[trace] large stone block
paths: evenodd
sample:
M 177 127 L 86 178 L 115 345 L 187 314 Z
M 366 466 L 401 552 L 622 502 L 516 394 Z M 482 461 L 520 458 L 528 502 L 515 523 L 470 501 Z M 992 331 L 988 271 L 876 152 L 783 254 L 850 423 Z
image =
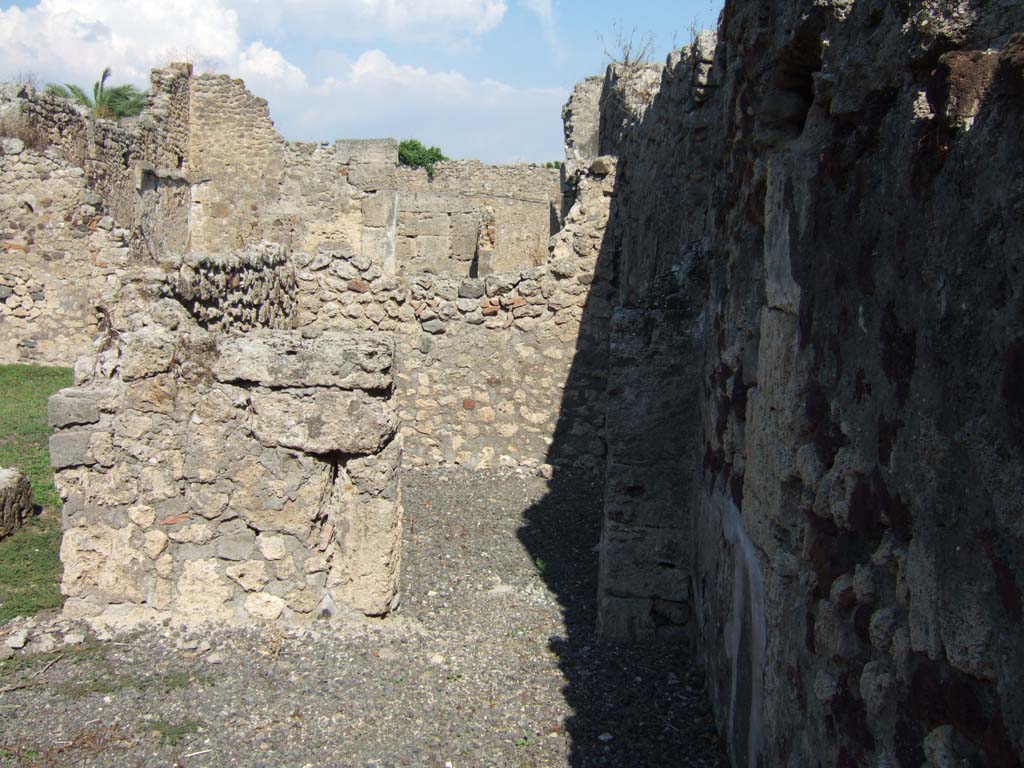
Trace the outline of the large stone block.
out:
M 403 236 L 414 237 L 428 236 L 445 237 L 449 236 L 450 226 L 449 218 L 445 212 L 413 212 L 404 210 L 399 213 L 398 224 L 398 234 Z
M 122 334 L 121 339 L 121 375 L 126 382 L 168 371 L 175 362 L 176 338 L 164 330 L 157 328 L 148 328 L 140 331 Z
M 31 486 L 26 477 L 21 473 L 13 469 L 0 469 L 0 539 L 7 537 L 23 524 L 29 517 L 33 510 Z
M 49 426 L 56 428 L 92 424 L 99 421 L 100 415 L 98 404 L 99 400 L 99 393 L 89 390 L 69 388 L 61 391 L 50 397 L 47 404 L 47 417 Z
M 87 597 L 99 602 L 142 602 L 146 594 L 146 565 L 148 558 L 143 548 L 145 541 L 134 524 L 115 529 L 102 523 L 86 526 L 75 526 L 65 531 L 61 547 L 61 559 L 64 565 L 62 591 L 67 597 Z
M 340 162 L 348 164 L 398 164 L 398 145 L 394 139 L 345 139 L 335 141 L 334 150 L 337 158 Z
M 397 417 L 393 409 L 386 401 L 361 393 L 318 391 L 312 394 L 276 393 L 254 393 L 252 399 L 254 435 L 265 445 L 276 445 L 314 454 L 342 453 L 364 455 L 378 452 L 389 442 L 397 427 Z
M 328 584 L 329 589 L 336 600 L 368 615 L 385 615 L 397 606 L 401 564 L 402 508 L 399 501 L 379 498 L 346 497 L 339 503 L 331 516 L 338 532 L 337 548 Z
M 396 165 L 388 163 L 367 163 L 354 165 L 350 169 L 348 177 L 349 182 L 358 189 L 365 191 L 372 191 L 394 189 L 396 185 Z
M 681 602 L 689 600 L 690 545 L 687 532 L 673 529 L 652 529 L 606 523 L 601 545 L 602 557 L 600 579 L 602 593 L 613 593 L 619 597 L 662 599 Z
M 387 390 L 391 388 L 394 347 L 392 340 L 366 335 L 327 332 L 309 340 L 296 331 L 259 331 L 243 336 L 226 339 L 220 343 L 220 357 L 214 367 L 214 376 L 221 382 L 249 382 L 272 388 L 295 387 L 333 387 L 346 390 Z
M 52 435 L 49 439 L 49 452 L 51 464 L 57 470 L 78 466 L 90 466 L 96 463 L 90 448 L 90 443 L 94 433 L 90 430 L 70 430 Z
M 379 192 L 374 195 L 365 199 L 362 203 L 363 222 L 364 226 L 381 228 L 389 226 L 395 214 L 396 198 L 396 192 Z

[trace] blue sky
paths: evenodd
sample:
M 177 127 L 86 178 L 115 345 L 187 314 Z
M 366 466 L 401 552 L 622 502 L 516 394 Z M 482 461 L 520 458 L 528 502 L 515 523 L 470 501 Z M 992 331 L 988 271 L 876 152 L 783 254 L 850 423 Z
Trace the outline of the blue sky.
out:
M 223 72 L 243 78 L 253 92 L 268 99 L 277 128 L 288 139 L 325 140 L 347 137 L 417 137 L 455 157 L 475 157 L 490 162 L 544 161 L 562 158 L 561 107 L 575 83 L 589 75 L 602 73 L 620 38 L 653 41 L 654 58 L 661 60 L 673 46 L 689 42 L 691 25 L 713 28 L 720 8 L 720 0 L 646 0 L 642 3 L 605 0 L 279 0 L 272 3 L 252 0 L 41 0 L 0 5 L 0 79 L 33 72 L 40 80 L 90 84 L 107 64 L 114 69 L 114 80 L 147 84 L 149 69 L 173 59 L 189 59 L 201 70 Z

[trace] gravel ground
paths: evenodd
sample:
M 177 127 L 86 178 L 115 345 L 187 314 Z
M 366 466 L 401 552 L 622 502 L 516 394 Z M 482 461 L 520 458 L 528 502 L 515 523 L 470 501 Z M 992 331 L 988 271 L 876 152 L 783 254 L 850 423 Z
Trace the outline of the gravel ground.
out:
M 27 644 L 0 666 L 0 766 L 287 766 L 428 767 L 513 766 L 725 766 L 697 671 L 683 652 L 602 644 L 593 633 L 600 490 L 591 481 L 561 477 L 552 482 L 510 474 L 449 471 L 414 471 L 405 476 L 406 527 L 403 605 L 394 617 L 381 621 L 347 617 L 305 628 L 207 626 L 200 628 L 151 627 L 123 636 L 97 635 L 62 619 L 15 620 L 0 635 L 27 633 Z

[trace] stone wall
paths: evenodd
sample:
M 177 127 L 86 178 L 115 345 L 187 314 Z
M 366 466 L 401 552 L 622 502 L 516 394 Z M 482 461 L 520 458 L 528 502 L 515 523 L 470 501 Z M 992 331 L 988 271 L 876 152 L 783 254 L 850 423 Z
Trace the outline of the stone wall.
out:
M 120 285 L 119 273 L 128 264 L 130 234 L 107 215 L 102 199 L 87 188 L 84 170 L 71 164 L 57 151 L 28 150 L 20 139 L 0 139 L 0 362 L 67 365 L 91 346 L 103 320 L 97 307 Z
M 604 349 L 593 338 L 580 338 L 586 309 L 608 301 L 610 275 L 597 272 L 598 250 L 608 210 L 612 177 L 606 173 L 585 177 L 580 208 L 570 214 L 570 227 L 555 238 L 551 256 L 543 265 L 474 279 L 447 274 L 388 274 L 383 263 L 389 249 L 386 237 L 381 238 L 377 258 L 323 248 L 315 255 L 297 255 L 298 327 L 315 331 L 329 328 L 398 333 L 397 397 L 408 465 L 534 466 L 547 462 L 564 401 L 573 402 L 564 412 L 573 414 L 572 447 L 556 462 L 594 469 L 605 452 L 602 440 L 605 354 L 598 351 L 573 373 L 574 350 L 579 345 Z M 387 224 L 394 198 L 382 193 L 366 201 L 381 207 L 366 220 Z
M 124 623 L 167 617 L 188 621 L 254 619 L 304 621 L 351 609 L 370 615 L 387 614 L 398 602 L 401 530 L 400 492 L 396 473 L 402 457 L 393 403 L 394 343 L 386 336 L 330 332 L 314 333 L 258 328 L 240 333 L 261 318 L 242 317 L 237 327 L 220 318 L 206 331 L 178 301 L 163 298 L 132 316 L 133 328 L 110 333 L 94 355 L 81 358 L 76 366 L 76 387 L 51 397 L 48 410 L 51 427 L 50 454 L 64 506 L 63 581 L 66 614 Z M 198 282 L 216 284 L 224 273 L 217 266 Z M 155 286 L 153 294 L 170 292 Z
M 209 330 L 231 330 L 242 332 L 256 328 L 288 329 L 295 326 L 297 299 L 295 271 L 290 258 L 282 246 L 266 243 L 228 256 L 213 256 L 195 253 L 176 258 L 170 257 L 161 260 L 160 266 L 166 274 L 161 285 L 161 293 L 182 304 L 202 328 Z
M 399 397 L 414 463 L 543 464 L 568 376 L 570 358 L 565 350 L 577 335 L 593 271 L 593 255 L 551 261 L 550 241 L 561 221 L 562 193 L 559 171 L 530 165 L 493 167 L 474 162 L 441 162 L 431 179 L 425 171 L 398 167 L 398 144 L 392 140 L 346 140 L 329 144 L 287 143 L 275 132 L 266 102 L 250 94 L 241 81 L 218 75 L 192 75 L 188 67 L 176 65 L 153 72 L 151 95 L 141 117 L 118 122 L 93 120 L 69 101 L 9 86 L 3 93 L 0 108 L 37 128 L 55 163 L 81 167 L 75 189 L 62 193 L 60 215 L 24 216 L 20 191 L 44 189 L 58 178 L 49 168 L 9 159 L 12 195 L 6 216 L 13 228 L 31 230 L 28 263 L 10 257 L 23 243 L 11 240 L 0 279 L 9 321 L 2 335 L 6 358 L 70 365 L 102 329 L 124 330 L 148 303 L 168 296 L 188 306 L 199 326 L 212 331 L 258 327 L 401 331 Z M 602 452 L 599 421 L 578 429 L 587 451 L 574 459 L 591 465 Z M 85 238 L 87 228 L 100 229 L 85 246 L 68 238 Z
M 446 162 L 437 164 L 432 179 L 421 169 L 399 168 L 396 187 L 400 190 L 400 213 L 404 210 L 405 191 L 428 195 L 428 199 L 445 200 L 453 215 L 452 228 L 453 239 L 452 260 L 464 264 L 453 270 L 456 274 L 481 276 L 543 265 L 548 259 L 548 240 L 561 228 L 562 194 L 559 171 L 535 165 L 489 166 L 478 162 Z M 467 211 L 474 211 L 484 230 L 478 254 L 477 243 L 467 238 L 466 224 L 458 220 L 458 215 L 465 216 Z
M 21 86 L 5 85 L 0 92 L 0 124 L 21 121 L 30 126 L 41 147 L 51 147 L 62 152 L 72 164 L 84 170 L 88 188 L 101 196 L 109 213 L 133 234 L 132 246 L 134 254 L 152 256 L 168 250 L 183 250 L 188 244 L 189 189 L 182 172 L 188 150 L 190 66 L 179 64 L 153 71 L 151 89 L 146 108 L 140 117 L 117 121 L 92 119 L 84 108 L 67 100 Z
M 963 12 L 933 3 L 758 3 L 734 0 L 723 11 L 717 41 L 704 35 L 659 71 L 611 69 L 602 96 L 601 150 L 618 156 L 618 177 L 604 247 L 618 276 L 606 431 L 609 460 L 602 570 L 601 625 L 614 636 L 650 637 L 687 624 L 705 659 L 715 708 L 734 765 L 1019 766 L 1024 758 L 1024 698 L 1020 690 L 1024 548 L 1019 521 L 1024 485 L 1020 467 L 1020 338 L 1024 285 L 1017 267 L 1024 189 L 1008 169 L 1020 168 L 1024 89 L 1021 5 L 996 2 Z M 646 434 L 665 451 L 647 451 L 638 438 Z M 638 457 L 624 471 L 621 456 Z M 688 594 L 690 617 L 678 605 Z
M 229 251 L 267 239 L 274 239 L 274 221 L 267 221 L 267 210 L 278 199 L 285 171 L 285 143 L 274 129 L 266 101 L 250 94 L 242 82 L 223 75 L 202 75 L 191 79 L 189 95 L 189 149 L 185 171 L 192 187 L 192 207 L 191 248 L 212 253 Z

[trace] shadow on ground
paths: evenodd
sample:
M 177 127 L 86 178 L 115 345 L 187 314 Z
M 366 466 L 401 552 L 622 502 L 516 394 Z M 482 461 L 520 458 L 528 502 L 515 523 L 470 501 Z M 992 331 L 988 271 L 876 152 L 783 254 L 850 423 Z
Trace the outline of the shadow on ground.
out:
M 557 596 L 563 611 L 568 636 L 550 638 L 550 649 L 558 656 L 560 669 L 568 682 L 563 693 L 573 712 L 565 724 L 572 743 L 570 763 L 574 768 L 597 766 L 676 767 L 725 765 L 703 687 L 703 674 L 687 648 L 616 644 L 599 639 L 595 631 L 598 557 L 596 549 L 600 536 L 603 487 L 597 476 L 557 474 L 546 497 L 524 512 L 524 524 L 517 535 L 538 566 L 548 588 Z

